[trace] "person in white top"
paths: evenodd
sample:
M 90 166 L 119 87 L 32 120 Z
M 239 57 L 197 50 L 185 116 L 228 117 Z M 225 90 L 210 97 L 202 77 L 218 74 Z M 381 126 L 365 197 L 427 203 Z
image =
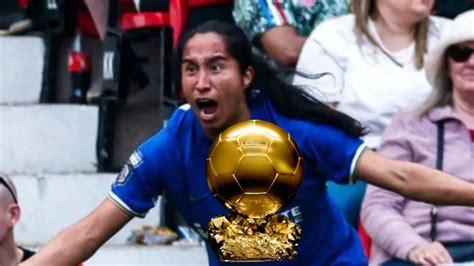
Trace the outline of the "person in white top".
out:
M 311 95 L 360 121 L 369 132 L 363 139 L 369 148 L 375 149 L 379 147 L 382 134 L 396 112 L 406 107 L 421 103 L 429 94 L 431 87 L 426 79 L 423 67 L 424 56 L 439 39 L 441 28 L 450 21 L 443 18 L 430 16 L 435 0 L 352 0 L 353 14 L 346 15 L 326 20 L 314 29 L 303 46 L 296 68 L 298 72 L 309 74 L 329 73 L 318 79 L 306 78 L 302 75 L 295 75 L 293 83 L 306 88 Z M 354 186 L 342 186 L 329 182 L 328 190 L 335 203 L 343 212 L 348 222 L 354 226 L 358 225 L 360 207 L 365 190 L 365 183 L 359 182 Z
M 435 0 L 352 0 L 353 14 L 343 16 L 327 20 L 313 30 L 303 48 L 297 64 L 297 71 L 310 74 L 330 73 L 318 79 L 311 79 L 296 75 L 292 83 L 304 86 L 314 96 L 324 102 L 330 103 L 337 109 L 359 120 L 370 131 L 364 140 L 370 148 L 376 149 L 379 145 L 382 133 L 391 120 L 394 113 L 405 107 L 414 105 L 424 100 L 430 92 L 431 88 L 425 77 L 423 66 L 424 56 L 439 38 L 441 28 L 448 20 L 430 15 Z

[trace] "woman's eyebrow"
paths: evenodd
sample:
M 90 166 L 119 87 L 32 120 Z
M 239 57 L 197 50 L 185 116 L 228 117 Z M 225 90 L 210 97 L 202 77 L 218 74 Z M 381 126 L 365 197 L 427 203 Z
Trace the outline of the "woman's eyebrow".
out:
M 215 55 L 217 56 L 213 56 L 207 60 L 206 61 L 210 63 L 214 63 L 218 61 L 226 61 L 227 59 L 228 58 L 222 55 Z

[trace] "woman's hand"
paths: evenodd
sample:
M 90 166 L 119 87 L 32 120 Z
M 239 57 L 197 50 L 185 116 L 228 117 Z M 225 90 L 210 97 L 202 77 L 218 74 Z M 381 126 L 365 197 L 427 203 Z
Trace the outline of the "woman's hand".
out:
M 416 264 L 427 265 L 436 265 L 444 263 L 453 263 L 452 258 L 446 248 L 439 242 L 431 242 L 429 243 L 421 244 L 410 251 L 408 255 L 408 260 Z

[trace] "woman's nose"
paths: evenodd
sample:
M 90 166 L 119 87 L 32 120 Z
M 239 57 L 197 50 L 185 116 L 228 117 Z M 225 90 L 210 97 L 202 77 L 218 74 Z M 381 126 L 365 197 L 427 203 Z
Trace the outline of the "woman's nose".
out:
M 197 84 L 196 85 L 196 89 L 201 90 L 205 90 L 210 88 L 210 86 L 209 75 L 205 72 L 207 71 L 200 71 L 198 78 Z

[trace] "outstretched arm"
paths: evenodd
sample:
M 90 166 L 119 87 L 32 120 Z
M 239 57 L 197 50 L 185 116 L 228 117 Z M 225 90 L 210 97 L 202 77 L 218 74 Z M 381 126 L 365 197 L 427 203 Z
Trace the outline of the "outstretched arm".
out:
M 296 29 L 290 26 L 278 26 L 280 27 L 275 27 L 265 32 L 260 36 L 259 40 L 262 45 L 264 49 L 270 56 L 276 62 L 281 66 L 285 67 L 294 68 L 297 62 L 303 46 L 306 40 L 306 37 L 299 35 Z
M 474 184 L 467 182 L 448 174 L 419 164 L 388 159 L 368 149 L 362 153 L 357 165 L 357 177 L 369 183 L 395 192 L 413 200 L 443 205 L 453 205 L 474 206 Z
M 133 217 L 115 204 L 109 199 L 105 199 L 92 213 L 78 222 L 66 228 L 50 241 L 34 256 L 20 265 L 22 266 L 37 265 L 77 265 L 86 260 L 96 252 L 98 248 L 130 221 Z

